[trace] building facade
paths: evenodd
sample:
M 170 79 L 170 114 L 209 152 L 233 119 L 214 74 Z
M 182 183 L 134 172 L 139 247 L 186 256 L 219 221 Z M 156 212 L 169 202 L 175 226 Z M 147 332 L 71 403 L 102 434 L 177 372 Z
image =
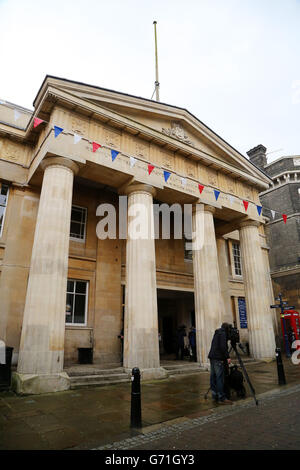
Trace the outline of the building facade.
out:
M 265 146 L 259 145 L 248 152 L 249 158 L 269 175 L 272 180 L 272 186 L 260 194 L 261 203 L 265 208 L 264 213 L 269 219 L 266 225 L 266 232 L 270 249 L 269 255 L 271 272 L 275 294 L 281 293 L 288 299 L 289 305 L 295 306 L 298 311 L 300 308 L 300 156 L 298 155 L 281 157 L 271 163 L 267 163 L 266 150 Z M 281 214 L 287 214 L 287 219 L 285 224 Z
M 257 359 L 273 358 L 275 349 L 273 313 L 269 307 L 273 301 L 263 216 L 258 213 L 259 193 L 269 189 L 271 180 L 254 165 L 185 109 L 47 75 L 36 97 L 33 112 L 6 102 L 0 103 L 0 269 L 0 339 L 14 348 L 14 387 L 20 393 L 38 393 L 68 389 L 70 381 L 63 367 L 78 361 L 78 348 L 92 348 L 94 363 L 119 366 L 122 362 L 119 334 L 124 329 L 123 367 L 128 371 L 135 367 L 141 368 L 143 379 L 164 377 L 166 373 L 160 362 L 162 355 L 174 353 L 173 339 L 178 326 L 183 323 L 188 327 L 195 325 L 197 333 L 197 356 L 200 364 L 207 365 L 207 356 L 213 334 L 223 321 L 237 322 L 243 341 L 249 341 L 251 355 Z M 170 237 L 153 237 L 154 205 L 182 208 L 182 227 L 189 209 L 193 245 L 188 247 L 184 234 L 179 238 L 171 227 Z M 116 221 L 115 234 L 106 238 L 100 230 L 106 219 Z M 135 226 L 137 217 L 142 238 L 134 236 L 130 229 Z M 175 221 L 175 212 L 171 212 L 170 220 Z

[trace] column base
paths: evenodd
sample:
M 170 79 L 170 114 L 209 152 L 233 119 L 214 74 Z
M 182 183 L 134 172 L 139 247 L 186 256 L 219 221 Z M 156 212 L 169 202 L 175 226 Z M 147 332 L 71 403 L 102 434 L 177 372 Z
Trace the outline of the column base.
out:
M 141 380 L 145 381 L 149 380 L 158 379 L 163 379 L 168 377 L 168 372 L 163 367 L 159 367 L 157 368 L 140 369 L 141 376 Z M 127 368 L 125 369 L 124 369 L 126 373 L 131 374 L 132 370 Z
M 70 379 L 67 373 L 63 372 L 55 374 L 43 374 L 39 375 L 35 374 L 25 374 L 14 372 L 12 375 L 12 387 L 19 395 L 39 394 L 57 392 L 67 390 L 70 388 Z

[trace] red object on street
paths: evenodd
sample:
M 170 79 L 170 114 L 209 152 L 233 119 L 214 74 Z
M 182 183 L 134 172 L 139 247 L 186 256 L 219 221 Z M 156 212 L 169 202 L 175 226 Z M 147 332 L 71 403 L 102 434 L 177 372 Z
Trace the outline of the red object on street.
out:
M 298 340 L 300 341 L 300 317 L 299 312 L 296 311 L 291 309 L 292 310 L 286 310 L 283 314 L 279 315 L 281 316 L 281 325 L 283 336 L 284 337 L 286 333 L 288 339 L 291 350 L 294 341 Z M 300 342 L 298 343 L 296 348 L 293 348 L 294 349 L 300 349 Z

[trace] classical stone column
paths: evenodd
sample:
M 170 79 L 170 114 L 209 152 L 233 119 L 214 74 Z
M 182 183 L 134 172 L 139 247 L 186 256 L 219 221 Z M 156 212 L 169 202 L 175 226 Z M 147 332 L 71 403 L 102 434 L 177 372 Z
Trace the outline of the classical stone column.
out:
M 252 220 L 248 220 L 240 224 L 240 239 L 241 253 L 247 312 L 250 349 L 250 353 L 257 359 L 270 359 L 275 357 L 275 343 L 272 314 L 270 307 L 270 298 L 266 280 L 267 273 L 262 251 L 258 228 L 260 223 Z
M 17 373 L 13 376 L 14 386 L 19 393 L 40 393 L 63 390 L 69 388 L 69 378 L 63 371 L 66 295 L 70 225 L 73 182 L 74 174 L 78 168 L 74 162 L 65 158 L 51 157 L 44 160 L 41 165 L 44 170 L 44 174 L 34 238 L 28 282 L 21 338 Z
M 126 285 L 124 331 L 124 367 L 131 372 L 133 367 L 137 367 L 141 370 L 143 379 L 164 377 L 167 372 L 160 367 L 158 335 L 158 324 L 156 278 L 155 246 L 154 233 L 153 198 L 155 191 L 153 187 L 143 184 L 136 184 L 128 187 L 126 191 L 128 198 L 128 231 L 126 251 Z
M 218 258 L 213 215 L 216 208 L 206 205 L 198 204 L 194 207 L 193 214 L 193 244 L 194 242 L 193 253 L 194 285 L 195 299 L 195 311 L 197 338 L 197 355 L 198 359 L 203 366 L 207 366 L 209 362 L 207 358 L 214 333 L 217 328 L 220 328 L 222 320 L 221 315 L 221 295 Z
M 219 237 L 221 238 L 217 238 L 217 246 L 219 269 L 220 277 L 221 299 L 221 314 L 222 322 L 227 322 L 231 324 L 233 323 L 233 314 L 231 304 L 230 296 L 229 273 L 229 268 L 226 241 L 223 237 Z

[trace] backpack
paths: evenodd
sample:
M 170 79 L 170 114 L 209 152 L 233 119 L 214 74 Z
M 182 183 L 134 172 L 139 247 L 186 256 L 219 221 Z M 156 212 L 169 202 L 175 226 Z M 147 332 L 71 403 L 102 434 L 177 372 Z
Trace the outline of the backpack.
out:
M 234 366 L 230 368 L 229 380 L 229 384 L 230 388 L 236 391 L 238 397 L 245 398 L 246 395 L 246 391 L 244 385 L 243 386 L 244 378 L 242 372 L 238 370 L 238 368 L 235 364 Z

